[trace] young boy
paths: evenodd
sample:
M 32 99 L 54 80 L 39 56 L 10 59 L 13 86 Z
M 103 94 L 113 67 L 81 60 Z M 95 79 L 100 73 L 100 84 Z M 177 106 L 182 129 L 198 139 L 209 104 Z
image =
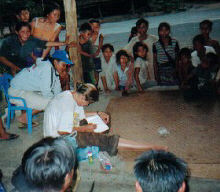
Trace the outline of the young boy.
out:
M 218 41 L 217 40 L 213 40 L 210 36 L 211 30 L 212 32 L 212 27 L 213 23 L 209 20 L 204 20 L 200 23 L 200 27 L 201 35 L 204 37 L 205 41 L 205 46 L 210 46 L 214 48 L 218 56 L 220 53 L 220 46 Z
M 17 18 L 19 22 L 29 22 L 30 18 L 30 13 L 27 7 L 19 7 L 16 11 L 16 18 Z
M 84 82 L 89 83 L 96 84 L 96 81 L 94 76 L 94 72 L 95 68 L 94 63 L 92 58 L 96 57 L 99 53 L 102 45 L 99 46 L 97 50 L 93 55 L 92 52 L 92 44 L 90 40 L 92 33 L 92 29 L 90 24 L 89 23 L 86 23 L 82 24 L 79 30 L 80 33 L 79 38 L 79 43 L 78 50 L 81 55 L 82 64 L 83 70 Z M 102 36 L 100 40 L 101 41 L 103 41 Z
M 196 67 L 200 64 L 201 64 L 201 60 L 204 58 L 207 53 L 213 53 L 217 54 L 216 53 L 213 47 L 209 46 L 205 46 L 205 37 L 204 39 L 203 35 L 196 35 L 193 39 L 193 46 L 195 50 L 191 53 L 192 60 L 192 64 L 195 68 Z
M 100 22 L 99 20 L 91 19 L 89 22 L 90 26 L 91 24 L 92 32 L 91 39 L 90 39 L 92 43 L 92 53 L 95 54 L 98 49 L 102 47 L 103 41 L 103 36 L 100 32 Z M 100 55 L 97 55 L 97 56 L 93 58 L 93 60 L 95 68 L 95 75 L 96 85 L 98 84 L 99 80 L 99 73 L 102 71 L 101 66 L 101 62 Z

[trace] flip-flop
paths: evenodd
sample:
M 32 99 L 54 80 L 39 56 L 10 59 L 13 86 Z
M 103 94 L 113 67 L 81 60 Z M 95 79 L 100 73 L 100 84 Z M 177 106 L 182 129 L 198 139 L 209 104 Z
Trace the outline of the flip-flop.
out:
M 19 135 L 15 134 L 8 133 L 8 138 L 1 138 L 0 136 L 0 141 L 4 141 L 11 140 L 15 139 L 19 137 Z
M 26 123 L 19 122 L 18 128 L 23 129 L 27 128 L 28 126 L 28 124 Z M 35 122 L 32 121 L 32 127 L 35 127 L 39 125 L 39 123 Z

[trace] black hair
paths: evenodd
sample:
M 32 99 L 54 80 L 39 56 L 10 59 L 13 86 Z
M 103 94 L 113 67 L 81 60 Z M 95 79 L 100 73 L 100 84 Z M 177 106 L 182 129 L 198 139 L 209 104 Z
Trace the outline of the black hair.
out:
M 149 26 L 149 22 L 143 18 L 139 19 L 136 23 L 136 27 L 138 28 L 142 23 L 146 25 L 147 29 Z
M 202 27 L 202 25 L 207 25 L 211 32 L 212 28 L 212 24 L 213 25 L 212 21 L 208 20 L 204 20 L 201 22 L 200 22 L 199 26 L 200 24 L 200 30 Z
M 186 178 L 188 171 L 187 164 L 181 159 L 177 157 L 173 154 L 169 152 L 152 150 L 144 153 L 136 159 L 136 162 L 134 168 L 134 173 L 143 191 L 144 192 L 177 192 Z
M 134 36 L 135 35 L 137 34 L 137 28 L 138 27 L 134 26 L 131 28 L 130 35 L 128 41 L 129 43 L 130 41 Z
M 96 19 L 90 19 L 89 22 L 90 24 L 94 23 L 98 23 L 100 26 L 100 21 Z
M 23 10 L 28 10 L 29 12 L 29 8 L 25 6 L 18 6 L 15 13 L 17 14 L 15 15 L 20 15 Z
M 99 93 L 97 89 L 93 84 L 87 83 L 77 83 L 76 86 L 76 92 L 80 94 L 83 94 L 85 97 L 87 102 L 88 101 L 89 103 L 93 103 L 99 100 Z
M 107 43 L 108 44 L 104 44 L 102 47 L 102 52 L 103 52 L 108 48 L 113 52 L 114 52 L 114 48 L 111 44 Z
M 199 34 L 201 35 L 196 35 L 193 39 L 193 45 L 197 42 L 202 43 L 200 44 L 205 45 L 205 37 L 204 39 L 203 35 Z
M 48 137 L 41 140 L 30 147 L 24 154 L 22 161 L 22 167 L 26 180 L 32 184 L 43 191 L 51 191 L 55 190 L 60 191 L 65 181 L 65 176 L 72 171 L 75 165 L 75 149 L 62 138 L 56 138 Z
M 166 22 L 163 22 L 159 24 L 158 29 L 158 35 L 159 33 L 159 32 L 163 27 L 170 31 L 171 31 L 171 29 L 170 24 Z
M 140 47 L 142 47 L 147 50 L 145 51 L 148 52 L 148 48 L 147 45 L 141 42 L 136 42 L 133 47 L 133 52 L 134 60 L 136 60 L 139 56 L 137 54 L 139 46 Z M 142 58 L 145 59 L 147 58 Z
M 207 53 L 205 57 L 206 58 L 208 63 L 209 63 L 210 67 L 212 67 L 216 66 L 216 68 L 219 68 L 218 64 L 219 66 L 218 61 L 218 56 L 214 53 Z
M 186 48 L 182 48 L 179 52 L 178 57 L 179 58 L 183 55 L 189 58 L 191 58 L 191 50 L 190 49 L 185 47 Z
M 44 14 L 43 14 L 45 18 L 48 14 L 49 14 L 55 10 L 61 10 L 60 5 L 58 3 L 54 2 L 49 2 L 51 3 L 47 3 L 44 10 Z
M 120 60 L 121 56 L 124 56 L 128 58 L 128 60 L 130 60 L 130 56 L 128 55 L 127 51 L 123 50 L 119 50 L 116 54 L 116 61 L 117 65 L 120 65 Z
M 22 27 L 28 27 L 31 31 L 31 27 L 29 23 L 27 22 L 18 22 L 15 27 L 15 31 L 18 32 L 20 31 Z
M 79 31 L 81 32 L 92 31 L 92 29 L 89 23 L 84 23 L 80 26 Z

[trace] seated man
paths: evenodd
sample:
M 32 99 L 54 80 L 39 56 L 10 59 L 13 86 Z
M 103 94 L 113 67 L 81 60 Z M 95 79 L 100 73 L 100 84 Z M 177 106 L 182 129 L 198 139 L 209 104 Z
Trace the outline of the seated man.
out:
M 71 184 L 74 171 L 75 161 L 75 148 L 74 150 L 65 139 L 61 138 L 52 138 L 48 137 L 41 140 L 30 147 L 24 154 L 22 160 L 22 165 L 13 173 L 12 182 L 17 191 L 24 192 L 47 192 L 51 191 L 56 192 L 64 192 Z
M 61 88 L 59 76 L 61 74 L 66 70 L 66 64 L 73 64 L 68 58 L 67 53 L 63 50 L 56 50 L 52 56 L 51 62 L 48 60 L 44 62 L 41 58 L 37 58 L 36 64 L 31 67 L 24 69 L 15 76 L 11 81 L 9 91 L 9 95 L 13 96 L 18 97 L 24 98 L 26 102 L 28 107 L 33 109 L 33 115 L 38 113 L 45 109 L 49 101 L 56 95 L 62 91 Z M 26 113 L 22 113 L 22 115 L 18 117 L 18 121 L 24 126 L 26 126 Z M 11 100 L 11 102 L 17 105 L 24 105 L 20 100 Z
M 177 157 L 173 154 L 169 152 L 161 151 L 152 151 L 154 150 L 143 153 L 137 160 L 134 168 L 134 173 L 137 179 L 136 184 L 136 192 L 184 192 L 186 187 L 185 180 L 188 172 L 187 165 L 183 160 Z

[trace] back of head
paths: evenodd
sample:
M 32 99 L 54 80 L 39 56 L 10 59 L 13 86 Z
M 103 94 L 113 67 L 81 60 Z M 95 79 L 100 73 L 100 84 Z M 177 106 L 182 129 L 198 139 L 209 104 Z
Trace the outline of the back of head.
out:
M 41 140 L 29 148 L 25 153 L 22 160 L 22 168 L 24 173 L 27 180 L 42 191 L 60 191 L 64 184 L 65 180 L 65 176 L 73 170 L 75 163 L 75 153 L 73 148 L 62 138 L 52 138 L 48 137 Z
M 92 29 L 89 23 L 84 23 L 80 26 L 79 31 L 81 32 L 92 31 Z
M 173 154 L 169 152 L 161 151 L 156 151 L 152 150 L 144 153 L 137 159 L 136 158 L 136 163 L 134 167 L 134 173 L 137 179 L 137 180 L 141 187 L 143 192 L 177 192 L 181 187 L 186 177 L 188 172 L 186 163 L 181 159 L 177 157 Z
M 76 86 L 76 92 L 79 94 L 83 94 L 85 97 L 86 101 L 89 101 L 89 103 L 93 103 L 97 101 L 98 101 L 99 97 L 99 93 L 97 89 L 93 84 L 87 83 L 77 83 Z

